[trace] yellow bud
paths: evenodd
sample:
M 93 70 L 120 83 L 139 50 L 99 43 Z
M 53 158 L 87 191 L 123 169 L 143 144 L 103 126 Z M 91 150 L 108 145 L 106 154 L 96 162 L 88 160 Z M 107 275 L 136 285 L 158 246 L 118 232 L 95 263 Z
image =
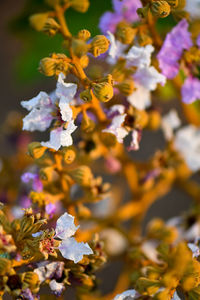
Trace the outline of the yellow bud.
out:
M 160 126 L 161 122 L 161 118 L 159 112 L 155 110 L 154 110 L 150 112 L 149 115 L 149 119 L 147 127 L 152 130 L 157 130 Z
M 83 218 L 87 218 L 91 216 L 91 211 L 88 209 L 90 208 L 88 208 L 82 204 L 79 204 L 77 208 L 78 209 L 78 213 L 79 217 Z
M 84 90 L 84 91 L 80 93 L 80 97 L 83 101 L 88 102 L 90 102 L 92 100 L 92 96 L 91 91 L 90 89 L 88 89 Z
M 137 31 L 138 30 L 131 27 L 126 24 L 122 23 L 120 23 L 117 28 L 116 34 L 117 38 L 121 43 L 126 44 L 131 44 L 133 40 L 135 37 Z
M 90 4 L 88 0 L 70 0 L 70 4 L 73 9 L 79 12 L 84 13 L 88 10 Z
M 70 164 L 75 160 L 76 155 L 75 151 L 71 149 L 67 149 L 64 154 L 64 159 L 65 163 Z
M 50 6 L 54 7 L 59 4 L 60 4 L 60 0 L 45 0 L 46 3 Z
M 33 158 L 37 159 L 41 158 L 44 154 L 47 148 L 42 146 L 41 145 L 39 142 L 33 142 L 29 144 L 28 147 L 28 154 Z
M 31 25 L 35 30 L 40 31 L 43 29 L 48 18 L 48 13 L 38 13 L 40 14 L 35 14 L 30 17 L 29 20 Z
M 51 167 L 46 167 L 41 169 L 40 170 L 40 175 L 41 179 L 49 181 L 52 181 L 53 177 L 53 168 Z
M 170 6 L 166 1 L 160 0 L 153 0 L 150 7 L 151 11 L 154 16 L 162 18 L 167 17 L 170 13 Z
M 72 42 L 72 48 L 73 52 L 77 57 L 81 57 L 87 53 L 88 51 L 88 46 L 83 40 L 77 39 L 73 39 Z
M 93 175 L 89 167 L 87 166 L 81 166 L 71 171 L 70 172 L 71 177 L 73 178 L 75 182 L 84 187 L 87 187 L 91 185 L 91 182 L 93 178 Z
M 179 3 L 179 0 L 167 0 L 168 4 L 173 8 L 177 7 Z
M 121 93 L 125 95 L 126 96 L 128 96 L 132 94 L 134 90 L 134 81 L 130 79 L 127 79 L 117 85 L 117 87 Z
M 108 50 L 110 42 L 109 41 L 104 35 L 99 35 L 95 36 L 90 45 L 91 49 L 90 50 L 91 53 L 96 57 L 104 53 Z
M 105 77 L 103 77 L 99 80 L 97 81 L 100 82 L 106 82 L 112 85 L 113 85 L 113 78 L 111 74 L 106 75 Z
M 112 147 L 116 145 L 116 140 L 117 142 L 115 135 L 111 134 L 112 133 L 102 132 L 100 136 L 103 144 L 107 147 Z
M 45 23 L 42 29 L 42 31 L 49 35 L 50 36 L 51 36 L 55 35 L 60 28 L 60 25 L 55 21 L 56 20 L 52 18 L 48 18 Z
M 147 5 L 141 8 L 138 8 L 137 10 L 137 14 L 142 18 L 146 18 L 148 13 L 149 7 L 149 5 Z
M 120 59 L 113 68 L 112 71 L 112 75 L 113 79 L 119 82 L 122 82 L 125 78 L 125 74 L 126 60 L 124 59 Z
M 67 57 L 65 55 L 61 54 L 54 54 L 50 57 L 44 58 L 40 61 L 39 70 L 42 73 L 47 76 L 52 76 L 56 75 L 58 76 L 61 72 L 67 75 L 69 67 L 69 63 L 66 61 Z
M 23 273 L 22 276 L 22 281 L 28 285 L 28 287 L 29 285 L 31 289 L 33 289 L 39 285 L 39 280 L 38 275 L 34 272 L 25 272 L 27 273 Z
M 80 39 L 84 41 L 87 41 L 91 36 L 91 34 L 88 30 L 84 29 L 79 31 L 77 36 L 79 40 Z
M 80 65 L 81 65 L 83 69 L 87 67 L 89 63 L 89 57 L 87 55 L 83 55 L 80 59 Z
M 137 112 L 135 114 L 135 125 L 140 128 L 143 128 L 147 126 L 149 120 L 148 113 L 144 110 L 137 110 Z
M 194 288 L 198 285 L 198 283 L 195 277 L 191 275 L 192 276 L 189 276 L 183 279 L 182 282 L 182 286 L 185 291 L 189 291 Z
M 11 260 L 9 260 L 4 258 L 0 258 L 0 275 L 4 275 L 5 274 L 11 270 Z
M 93 88 L 93 91 L 95 96 L 99 101 L 104 102 L 108 102 L 113 96 L 113 89 L 112 85 L 106 82 L 102 82 L 102 83 L 95 84 Z

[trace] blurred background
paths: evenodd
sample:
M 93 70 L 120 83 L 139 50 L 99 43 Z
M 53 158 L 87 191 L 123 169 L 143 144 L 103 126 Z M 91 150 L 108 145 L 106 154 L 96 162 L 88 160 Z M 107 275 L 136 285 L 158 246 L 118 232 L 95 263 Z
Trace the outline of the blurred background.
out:
M 48 55 L 53 52 L 62 52 L 61 39 L 57 37 L 50 38 L 41 33 L 36 32 L 30 28 L 28 18 L 31 14 L 46 9 L 43 5 L 43 0 L 0 0 L 0 7 L 1 14 L 0 23 L 0 35 L 1 41 L 0 54 L 0 74 L 1 96 L 0 123 L 3 124 L 7 114 L 13 110 L 20 111 L 24 113 L 20 106 L 20 101 L 29 99 L 35 96 L 41 90 L 49 92 L 55 88 L 55 80 L 50 78 L 46 78 L 38 72 L 38 66 L 40 59 Z M 81 29 L 88 28 L 94 36 L 99 33 L 98 26 L 98 21 L 103 12 L 112 8 L 111 0 L 91 0 L 91 5 L 87 13 L 83 14 L 70 10 L 67 14 L 67 18 L 70 29 L 75 34 Z M 146 216 L 145 223 L 153 217 L 160 217 L 166 219 L 177 215 L 182 211 L 187 210 L 190 206 L 190 199 L 176 188 L 170 194 L 156 202 L 151 208 Z M 151 133 L 153 132 L 145 132 L 142 139 L 140 151 L 133 153 L 134 158 L 144 160 L 148 159 L 156 150 L 164 148 L 164 140 L 161 132 Z M 3 143 L 0 150 L 4 149 Z

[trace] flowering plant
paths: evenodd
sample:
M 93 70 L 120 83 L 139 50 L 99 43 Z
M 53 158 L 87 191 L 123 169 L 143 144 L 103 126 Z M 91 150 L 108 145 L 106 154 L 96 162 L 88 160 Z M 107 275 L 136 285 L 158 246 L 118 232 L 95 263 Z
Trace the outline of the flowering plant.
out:
M 9 294 L 15 299 L 45 299 L 47 293 L 64 300 L 71 286 L 77 299 L 117 300 L 150 299 L 161 300 L 200 299 L 200 186 L 196 177 L 200 168 L 200 111 L 199 106 L 200 90 L 200 9 L 198 0 L 112 0 L 113 12 L 104 12 L 98 24 L 102 34 L 92 37 L 88 29 L 80 29 L 74 37 L 67 24 L 65 12 L 70 8 L 82 13 L 89 9 L 89 0 L 45 0 L 48 10 L 30 15 L 30 23 L 34 29 L 50 36 L 61 35 L 63 39 L 63 53 L 53 53 L 41 59 L 38 69 L 43 75 L 56 78 L 56 89 L 50 93 L 42 91 L 30 100 L 20 102 L 26 113 L 23 120 L 22 134 L 20 116 L 15 113 L 9 115 L 4 126 L 5 137 L 14 137 L 15 153 L 1 158 L 0 207 L 0 297 Z M 166 222 L 159 218 L 152 219 L 142 233 L 143 221 L 152 204 L 171 191 L 174 187 L 178 187 L 193 200 L 189 211 Z M 134 153 L 142 148 L 143 132 L 159 131 L 163 133 L 162 149 L 156 150 L 150 159 L 139 161 L 135 159 Z M 111 263 L 114 270 L 116 260 L 121 262 L 122 267 L 112 291 L 106 294 L 99 288 L 97 273 Z M 43 141 L 34 141 L 29 133 L 34 131 L 49 132 Z M 174 99 L 171 110 L 164 114 L 164 98 Z M 168 27 L 156 25 L 165 24 L 167 16 L 171 21 Z M 182 114 L 175 104 L 176 97 Z M 187 122 L 183 127 L 183 116 Z

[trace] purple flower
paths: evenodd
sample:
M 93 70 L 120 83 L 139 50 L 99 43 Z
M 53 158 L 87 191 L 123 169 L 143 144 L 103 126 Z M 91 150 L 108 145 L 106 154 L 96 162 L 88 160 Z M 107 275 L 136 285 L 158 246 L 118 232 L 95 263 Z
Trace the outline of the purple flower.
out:
M 49 217 L 53 217 L 53 216 L 55 213 L 57 209 L 55 204 L 50 203 L 48 204 L 47 204 L 45 208 L 45 212 L 49 215 L 51 216 Z
M 200 33 L 197 38 L 197 39 L 196 43 L 199 48 L 200 48 Z
M 36 174 L 29 172 L 25 172 L 27 173 L 24 173 L 21 177 L 22 182 L 27 183 L 27 184 L 31 182 L 32 186 L 32 188 L 34 191 L 41 192 L 43 188 L 43 185 L 40 179 L 39 178 L 38 174 Z
M 188 22 L 184 19 L 183 19 L 176 25 L 170 33 L 168 33 L 161 49 L 157 57 L 159 62 L 159 66 L 162 72 L 166 77 L 170 79 L 174 78 L 177 74 L 179 70 L 179 64 L 178 62 L 182 55 L 183 51 L 183 50 L 188 49 L 192 46 L 192 41 L 190 36 L 190 32 L 188 30 Z
M 197 78 L 192 77 L 188 77 L 185 81 L 182 87 L 182 92 L 181 90 L 182 96 L 182 98 L 183 102 L 188 104 L 192 103 L 197 100 L 200 99 L 200 80 Z
M 101 31 L 105 34 L 109 31 L 113 33 L 115 32 L 116 28 L 117 25 L 120 21 L 125 20 L 129 22 L 133 22 L 138 21 L 139 18 L 137 14 L 137 9 L 141 7 L 142 6 L 140 0 L 126 0 L 122 1 L 118 0 L 113 0 L 112 3 L 113 3 L 113 7 L 114 13 L 110 12 L 105 12 L 102 16 L 100 20 L 99 27 Z

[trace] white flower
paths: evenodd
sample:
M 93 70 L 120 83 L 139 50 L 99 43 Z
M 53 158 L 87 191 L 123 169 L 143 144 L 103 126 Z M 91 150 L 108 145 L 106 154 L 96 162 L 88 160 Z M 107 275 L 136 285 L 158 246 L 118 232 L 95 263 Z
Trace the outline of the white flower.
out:
M 127 246 L 127 241 L 123 235 L 118 231 L 112 228 L 109 228 L 102 230 L 100 236 L 103 241 L 104 239 L 105 244 L 105 248 L 109 255 L 111 255 L 116 256 L 114 255 L 119 255 L 124 252 Z
M 164 135 L 167 141 L 172 139 L 174 135 L 173 131 L 178 128 L 181 124 L 181 122 L 180 118 L 179 118 L 176 110 L 172 109 L 171 111 L 162 118 L 162 128 Z
M 164 85 L 166 81 L 166 77 L 160 73 L 152 66 L 148 67 L 145 67 L 137 69 L 136 73 L 134 75 L 134 80 L 138 83 L 144 87 L 148 90 L 152 91 L 156 89 L 158 83 L 159 84 Z
M 63 292 L 65 288 L 64 283 L 60 282 L 62 283 L 57 282 L 54 278 L 54 280 L 51 280 L 49 284 L 49 285 L 51 289 L 54 293 L 59 295 Z
M 193 254 L 193 257 L 198 257 L 200 254 L 200 250 L 198 246 L 196 244 L 192 243 L 188 243 L 188 247 L 189 247 Z
M 24 117 L 23 122 L 23 130 L 32 131 L 38 130 L 39 131 L 44 131 L 49 127 L 51 123 L 53 118 L 51 114 L 53 110 L 52 103 L 50 98 L 49 95 L 44 92 L 40 92 L 37 96 L 32 99 L 28 101 L 22 101 L 21 103 L 22 107 L 26 108 L 29 112 L 30 111 L 28 115 Z
M 61 99 L 65 99 L 66 103 L 68 103 L 68 104 L 72 102 L 76 93 L 77 89 L 77 85 L 72 83 L 66 83 L 64 82 L 65 76 L 63 73 L 60 73 L 58 79 L 57 83 L 56 92 L 57 97 Z
M 123 114 L 125 111 L 125 107 L 122 105 L 121 105 L 116 104 L 115 106 L 114 104 L 111 108 L 110 106 L 109 115 L 113 115 L 111 114 L 116 113 Z
M 72 260 L 76 263 L 82 260 L 84 254 L 85 255 L 89 255 L 94 253 L 87 243 L 83 243 L 83 242 L 79 243 L 71 236 L 75 234 L 75 233 L 78 228 L 74 224 L 74 217 L 73 217 L 67 213 L 66 213 L 60 217 L 57 221 L 56 228 L 56 236 L 60 238 L 62 241 L 60 245 L 59 244 L 59 249 L 64 258 Z
M 41 144 L 42 146 L 54 149 L 57 151 L 61 146 L 67 147 L 72 145 L 73 144 L 73 140 L 71 136 L 72 133 L 76 130 L 77 126 L 75 125 L 73 120 L 68 123 L 67 129 L 62 129 L 62 127 L 60 127 L 51 131 L 50 134 L 50 140 L 46 142 L 41 142 Z
M 123 293 L 116 296 L 115 297 L 113 300 L 133 300 L 138 298 L 139 296 L 136 291 L 132 289 L 133 290 L 128 290 L 124 292 Z
M 122 43 L 115 39 L 114 35 L 109 31 L 107 31 L 108 37 L 108 38 L 110 41 L 110 47 L 108 53 L 109 56 L 107 60 L 109 64 L 114 64 L 116 63 L 118 58 L 123 57 L 124 57 L 123 51 L 127 48 L 127 45 L 122 44 Z
M 58 278 L 58 274 L 59 274 L 61 278 L 64 267 L 64 262 L 53 262 L 49 263 L 48 261 L 44 261 L 46 262 L 39 263 L 39 267 L 35 269 L 34 268 L 34 272 L 38 275 L 38 277 L 41 283 L 45 281 L 46 279 L 50 279 L 51 278 L 55 275 L 57 275 Z
M 140 136 L 139 131 L 134 129 L 131 134 L 132 138 L 130 145 L 128 148 L 129 151 L 134 150 L 132 151 L 136 151 L 139 150 L 139 146 Z
M 73 119 L 73 113 L 71 108 L 69 104 L 65 102 L 67 101 L 63 98 L 61 98 L 59 102 L 59 106 L 62 119 L 64 121 L 68 122 Z
M 125 120 L 126 114 L 121 114 L 123 115 L 118 115 L 113 118 L 112 121 L 111 125 L 106 129 L 103 130 L 103 132 L 111 133 L 112 134 L 116 136 L 117 140 L 119 143 L 123 143 L 123 139 L 128 135 L 128 131 L 124 128 L 123 129 L 122 125 Z
M 128 102 L 139 110 L 143 110 L 151 105 L 151 95 L 150 91 L 141 85 L 135 83 L 136 90 L 129 96 L 128 95 L 127 100 Z
M 175 292 L 173 296 L 172 300 L 181 300 L 176 291 Z
M 193 18 L 198 19 L 200 18 L 200 0 L 187 0 L 186 3 L 185 10 L 191 14 L 189 15 Z
M 151 55 L 154 50 L 154 48 L 152 45 L 148 45 L 144 47 L 140 47 L 134 46 L 131 48 L 126 56 L 127 59 L 129 64 L 130 63 L 133 66 L 135 66 L 139 68 L 147 67 L 150 65 L 151 61 Z
M 200 130 L 195 127 L 196 126 L 190 125 L 182 128 L 176 132 L 175 139 L 175 145 L 176 147 L 180 152 L 183 156 L 190 169 L 195 172 L 196 171 L 200 168 Z

